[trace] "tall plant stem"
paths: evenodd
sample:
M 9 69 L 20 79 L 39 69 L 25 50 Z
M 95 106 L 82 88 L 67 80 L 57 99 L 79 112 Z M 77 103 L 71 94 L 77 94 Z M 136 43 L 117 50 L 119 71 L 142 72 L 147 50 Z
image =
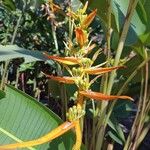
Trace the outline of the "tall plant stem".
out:
M 15 88 L 18 88 L 19 74 L 20 76 L 19 69 L 18 67 L 17 70 L 16 77 Z
M 60 91 L 62 106 L 62 119 L 65 120 L 66 118 L 67 108 L 68 110 L 67 103 L 67 99 L 68 99 L 66 91 L 66 87 L 62 82 L 60 85 Z
M 136 129 L 135 134 L 136 132 L 134 140 L 132 147 L 131 145 L 132 149 L 131 147 L 132 150 L 137 149 L 138 140 L 142 131 L 143 127 L 145 122 L 144 123 L 144 118 L 145 118 L 147 114 L 145 113 L 146 107 L 147 98 L 148 84 L 148 63 L 146 63 L 145 68 L 145 77 L 144 90 L 142 95 L 142 99 L 140 111 L 138 118 L 138 122 L 137 125 L 138 123 L 137 130 Z M 146 56 L 147 59 L 147 54 L 145 50 Z
M 126 17 L 123 28 L 121 34 L 119 41 L 117 51 L 116 49 L 116 54 L 114 62 L 114 65 L 112 66 L 118 66 L 120 59 L 122 53 L 126 38 L 130 24 L 131 20 L 132 17 L 135 9 L 138 2 L 138 0 L 132 0 L 134 1 L 130 1 L 128 8 Z M 99 122 L 99 126 L 98 129 L 100 129 L 98 133 L 96 148 L 96 150 L 100 150 L 102 147 L 103 139 L 106 126 L 106 125 L 104 126 L 106 111 L 108 104 L 108 102 L 105 102 L 102 107 L 102 115 L 101 113 L 102 119 L 100 124 Z M 112 74 L 111 72 L 110 77 L 108 83 L 106 94 L 108 94 L 108 96 L 111 92 L 114 81 L 116 75 L 116 71 L 112 71 Z M 102 128 L 103 126 L 103 130 Z
M 150 57 L 149 59 L 144 60 L 132 73 L 128 78 L 121 88 L 118 92 L 117 95 L 121 95 L 124 90 L 127 86 L 130 81 L 131 81 L 140 69 L 144 66 L 146 66 L 144 65 L 150 61 Z M 115 107 L 116 101 L 113 101 L 111 105 L 110 106 L 109 111 L 105 119 L 105 124 L 107 124 L 109 118 L 112 112 L 114 105 Z
M 58 45 L 56 33 L 56 28 L 54 24 L 54 19 L 51 19 L 51 26 L 53 39 L 54 41 L 55 49 L 58 50 Z
M 131 20 L 132 17 L 135 9 L 138 2 L 138 0 L 134 0 L 130 1 L 126 17 L 125 21 L 121 34 L 119 41 L 118 47 L 116 51 L 116 55 L 115 58 L 113 67 L 114 66 L 118 66 L 120 59 L 123 49 L 127 35 L 129 28 Z M 107 94 L 110 94 L 112 89 L 113 83 L 116 75 L 116 71 L 112 71 L 112 74 L 111 72 L 110 77 L 108 85 Z
M 137 111 L 138 110 L 136 114 L 135 119 L 133 123 L 132 127 L 127 139 L 123 150 L 128 150 L 130 146 L 132 143 L 131 141 L 133 140 L 137 126 L 138 126 L 140 110 L 142 105 L 142 99 L 143 91 L 144 83 L 144 79 L 142 75 L 141 82 L 141 86 L 140 97 L 138 107 Z M 143 76 L 143 73 L 142 74 Z
M 95 131 L 97 130 L 93 129 L 96 130 L 92 133 L 94 133 L 94 137 L 92 137 L 97 139 L 98 139 L 98 140 L 96 140 L 96 150 L 101 149 L 102 143 L 103 141 L 101 137 L 104 137 L 104 132 L 103 128 L 100 128 L 100 130 L 99 130 L 99 126 L 101 127 L 101 123 L 102 125 L 106 112 L 106 107 L 104 107 L 108 104 L 107 103 L 103 101 L 98 108 L 99 109 L 98 111 L 101 116 L 100 122 L 99 120 L 98 123 L 98 127 L 97 127 L 99 131 L 98 133 L 98 134 L 97 138 L 96 137 L 96 133 Z M 107 9 L 108 7 L 107 20 L 107 27 L 106 38 L 107 44 L 106 53 L 108 61 L 110 59 L 111 47 L 111 21 L 112 5 L 112 0 L 107 0 L 107 5 L 108 3 Z M 102 91 L 103 93 L 107 93 L 107 87 L 109 74 L 107 72 L 104 77 L 103 75 L 102 83 L 103 82 L 104 82 Z M 93 121 L 95 123 L 96 123 L 94 118 Z M 100 139 L 102 140 L 99 141 L 99 138 Z
M 15 43 L 14 42 L 17 34 L 17 32 L 21 21 L 22 15 L 21 13 L 17 21 L 17 24 L 14 31 L 12 38 L 10 45 L 11 43 L 11 45 Z

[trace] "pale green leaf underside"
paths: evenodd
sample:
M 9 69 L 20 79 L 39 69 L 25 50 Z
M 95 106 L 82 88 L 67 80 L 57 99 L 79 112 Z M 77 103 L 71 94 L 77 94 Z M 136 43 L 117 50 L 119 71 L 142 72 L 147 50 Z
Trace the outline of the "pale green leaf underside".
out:
M 10 60 L 16 58 L 24 58 L 26 64 L 27 63 L 37 61 L 46 61 L 46 59 L 42 53 L 43 52 L 38 51 L 26 50 L 28 49 L 21 48 L 16 45 L 8 45 L 4 46 L 0 45 L 0 61 L 5 61 Z
M 61 122 L 61 121 L 55 114 L 39 103 L 34 99 L 26 94 L 12 87 L 8 86 L 7 85 L 6 92 L 6 97 L 0 100 L 0 145 L 2 145 L 10 143 L 16 143 L 16 141 L 27 141 L 31 140 L 36 139 L 46 134 L 50 131 L 58 126 Z M 35 149 L 40 150 L 71 150 L 72 144 L 72 134 L 68 133 L 65 135 L 63 135 L 63 138 L 61 137 L 58 138 L 49 143 L 46 143 L 39 146 L 34 147 Z M 30 148 L 26 148 L 24 149 L 28 149 Z

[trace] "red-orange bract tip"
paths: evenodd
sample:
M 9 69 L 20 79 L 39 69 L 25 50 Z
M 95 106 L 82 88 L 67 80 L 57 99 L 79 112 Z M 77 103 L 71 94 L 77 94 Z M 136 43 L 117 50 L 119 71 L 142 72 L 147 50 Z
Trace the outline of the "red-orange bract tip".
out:
M 57 81 L 61 83 L 70 84 L 74 84 L 74 78 L 72 77 L 68 77 L 64 76 L 62 77 L 50 75 L 45 74 L 47 77 L 53 80 Z
M 89 98 L 97 100 L 112 100 L 119 99 L 123 99 L 134 100 L 132 98 L 128 96 L 124 96 L 110 95 L 106 95 L 102 93 L 90 91 L 80 91 L 79 93 L 84 96 L 88 98 Z
M 75 127 L 75 123 L 73 122 L 69 122 L 67 121 L 65 122 L 56 128 L 49 132 L 49 133 L 38 139 L 25 142 L 10 144 L 6 145 L 2 145 L 0 146 L 0 150 L 4 150 L 11 149 L 21 148 L 30 147 L 42 144 L 50 141 L 60 136 L 69 130 Z
M 45 53 L 43 53 L 47 58 L 51 59 L 63 64 L 70 65 L 74 65 L 79 64 L 80 61 L 78 61 L 80 60 L 74 57 L 66 57 L 52 56 Z

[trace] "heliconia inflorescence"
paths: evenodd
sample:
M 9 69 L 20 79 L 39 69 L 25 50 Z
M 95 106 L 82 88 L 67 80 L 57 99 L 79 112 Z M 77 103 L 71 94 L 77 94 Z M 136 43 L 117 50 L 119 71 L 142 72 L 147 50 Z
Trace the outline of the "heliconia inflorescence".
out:
M 101 67 L 93 66 L 95 60 L 97 56 L 92 59 L 87 55 L 96 48 L 96 45 L 89 40 L 89 36 L 90 32 L 89 27 L 91 23 L 94 19 L 96 15 L 97 9 L 93 10 L 88 16 L 86 13 L 88 3 L 86 3 L 84 7 L 75 12 L 69 9 L 66 16 L 70 17 L 74 22 L 74 31 L 75 35 L 74 40 L 68 39 L 68 42 L 66 42 L 66 52 L 67 56 L 63 57 L 59 56 L 51 56 L 44 52 L 45 57 L 50 59 L 58 63 L 66 68 L 71 76 L 60 76 L 62 77 L 44 74 L 49 78 L 58 82 L 66 84 L 75 84 L 78 88 L 76 101 L 76 105 L 70 108 L 67 114 L 68 120 L 64 123 L 48 133 L 48 134 L 38 139 L 26 142 L 11 144 L 0 146 L 0 149 L 6 149 L 26 147 L 30 147 L 44 143 L 52 140 L 63 134 L 69 130 L 73 128 L 75 129 L 76 137 L 76 142 L 73 147 L 73 150 L 79 150 L 81 146 L 82 140 L 82 133 L 80 125 L 80 120 L 85 113 L 83 106 L 83 102 L 85 101 L 84 97 L 95 100 L 100 101 L 105 100 L 109 101 L 119 99 L 125 99 L 132 100 L 132 98 L 128 96 L 106 95 L 102 93 L 96 92 L 91 91 L 90 86 L 91 86 L 90 75 L 94 75 L 99 77 L 99 75 L 110 72 L 117 69 L 123 68 L 123 66 L 111 67 Z M 53 11 L 61 8 L 57 5 L 50 3 Z

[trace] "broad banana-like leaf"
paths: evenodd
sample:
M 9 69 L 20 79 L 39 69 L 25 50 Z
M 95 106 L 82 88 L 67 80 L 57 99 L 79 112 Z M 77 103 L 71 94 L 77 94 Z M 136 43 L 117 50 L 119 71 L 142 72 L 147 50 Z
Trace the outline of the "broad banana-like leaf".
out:
M 11 86 L 7 86 L 6 89 L 6 97 L 0 100 L 0 145 L 5 145 L 24 141 L 28 141 L 32 140 L 37 139 L 45 135 L 58 126 L 62 123 L 61 119 L 51 111 L 47 108 L 35 100 L 35 99 L 20 91 Z M 38 146 L 25 148 L 26 149 L 35 150 L 55 150 L 53 149 L 60 150 L 71 150 L 73 144 L 72 135 L 72 134 L 73 133 L 69 132 L 60 137 L 55 139 L 52 141 Z
M 40 51 L 35 51 L 29 50 L 22 48 L 21 48 L 16 45 L 8 45 L 4 46 L 0 45 L 0 61 L 5 61 L 17 58 L 24 58 L 25 62 L 26 63 L 38 61 L 45 61 L 47 60 L 44 56 Z

